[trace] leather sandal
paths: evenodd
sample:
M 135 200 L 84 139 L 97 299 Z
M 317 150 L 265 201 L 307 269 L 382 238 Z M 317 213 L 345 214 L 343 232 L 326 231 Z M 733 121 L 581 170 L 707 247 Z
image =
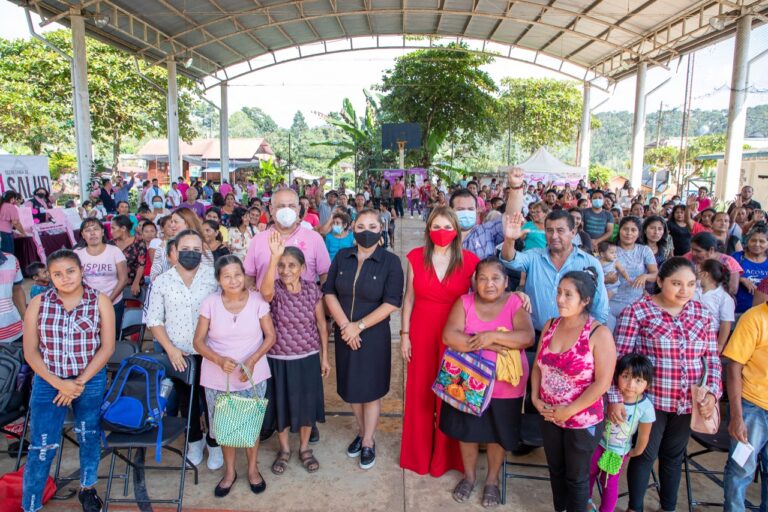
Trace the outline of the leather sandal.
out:
M 276 475 L 282 475 L 285 471 L 288 466 L 289 461 L 291 456 L 291 452 L 287 452 L 279 451 L 276 458 L 271 467 L 272 473 Z
M 466 479 L 462 479 L 455 487 L 452 494 L 454 500 L 459 503 L 463 503 L 467 501 L 470 497 L 474 488 L 475 484 L 472 482 L 470 482 Z
M 319 470 L 319 463 L 313 454 L 313 449 L 308 449 L 300 452 L 300 458 L 302 465 L 308 473 L 314 473 Z

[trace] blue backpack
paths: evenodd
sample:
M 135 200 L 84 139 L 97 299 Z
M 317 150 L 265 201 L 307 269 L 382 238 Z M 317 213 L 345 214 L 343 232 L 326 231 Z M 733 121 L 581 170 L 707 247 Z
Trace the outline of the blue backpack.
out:
M 162 420 L 166 405 L 166 399 L 160 395 L 161 382 L 165 377 L 165 366 L 157 360 L 139 355 L 135 355 L 123 360 L 101 405 L 101 424 L 104 430 L 116 432 L 137 434 L 157 428 L 156 461 L 161 462 L 162 434 Z

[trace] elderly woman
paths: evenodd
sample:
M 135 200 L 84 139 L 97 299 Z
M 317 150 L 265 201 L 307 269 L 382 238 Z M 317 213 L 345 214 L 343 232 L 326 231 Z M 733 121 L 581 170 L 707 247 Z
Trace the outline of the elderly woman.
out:
M 453 498 L 458 502 L 464 502 L 469 498 L 476 481 L 476 469 L 480 443 L 487 444 L 488 469 L 483 490 L 482 504 L 485 508 L 500 504 L 499 474 L 506 452 L 517 448 L 520 440 L 519 423 L 514 417 L 521 414 L 529 371 L 527 358 L 522 351 L 533 345 L 535 335 L 530 315 L 523 309 L 520 297 L 507 291 L 507 277 L 505 269 L 495 256 L 477 263 L 475 272 L 476 292 L 462 295 L 452 308 L 443 332 L 444 344 L 457 352 L 479 352 L 484 359 L 495 362 L 503 353 L 505 357 L 519 357 L 522 363 L 519 375 L 514 376 L 515 384 L 496 375 L 489 407 L 479 417 L 458 410 L 445 403 L 441 409 L 439 428 L 443 433 L 459 441 L 464 469 L 464 476 L 453 491 Z
M 396 255 L 381 247 L 382 224 L 377 211 L 363 208 L 358 214 L 352 227 L 357 246 L 340 250 L 331 264 L 323 289 L 326 304 L 335 322 L 335 342 L 337 373 L 337 391 L 344 401 L 351 404 L 357 423 L 358 433 L 347 449 L 347 456 L 360 457 L 359 464 L 362 469 L 370 469 L 375 464 L 375 434 L 380 414 L 381 398 L 389 392 L 391 368 L 391 337 L 389 316 L 401 306 L 404 280 L 401 264 Z
M 85 284 L 106 295 L 113 304 L 116 330 L 120 333 L 124 309 L 123 290 L 129 284 L 128 269 L 125 256 L 119 248 L 106 243 L 105 230 L 101 222 L 96 219 L 87 219 L 81 223 L 80 232 L 86 246 L 74 250 L 82 264 L 82 271 Z
M 258 292 L 246 288 L 242 261 L 234 255 L 226 255 L 217 260 L 215 267 L 215 276 L 222 290 L 209 296 L 200 304 L 200 314 L 194 336 L 193 348 L 202 358 L 200 382 L 204 389 L 209 411 L 209 425 L 214 425 L 215 407 L 217 396 L 229 391 L 238 396 L 253 398 L 265 396 L 270 370 L 265 356 L 275 342 L 275 330 L 269 313 L 270 308 Z M 214 490 L 215 497 L 226 497 L 237 479 L 235 464 L 236 447 L 221 446 L 225 469 L 224 475 Z M 259 442 L 257 437 L 254 447 L 245 449 L 248 462 L 248 480 L 251 491 L 256 495 L 265 491 L 266 483 L 259 471 L 257 461 Z
M 544 325 L 534 367 L 531 371 L 531 395 L 533 404 L 545 420 L 542 429 L 545 453 L 548 465 L 555 511 L 584 512 L 589 498 L 589 471 L 593 454 L 602 435 L 604 414 L 603 396 L 612 383 L 616 358 L 616 352 L 613 337 L 609 330 L 589 315 L 597 287 L 596 273 L 589 271 L 572 271 L 565 274 L 558 284 L 557 295 L 558 318 L 550 319 Z
M 174 262 L 173 266 L 155 279 L 150 294 L 146 317 L 146 324 L 177 371 L 182 371 L 186 368 L 185 355 L 196 354 L 193 343 L 200 307 L 204 299 L 216 291 L 218 286 L 212 267 L 203 263 L 203 240 L 197 231 L 183 230 L 171 242 L 171 253 L 168 261 Z M 179 381 L 174 382 L 182 411 L 196 419 L 201 417 L 200 405 L 206 405 L 199 382 L 200 372 L 195 372 L 199 380 L 194 386 L 194 394 L 190 403 L 186 402 L 190 394 L 189 387 Z M 190 425 L 188 459 L 196 466 L 202 463 L 206 441 L 203 437 L 200 421 L 192 421 Z M 208 464 L 209 469 L 219 469 L 223 463 L 222 452 L 210 434 L 207 443 L 209 453 Z M 201 356 L 195 355 L 196 364 L 200 364 Z

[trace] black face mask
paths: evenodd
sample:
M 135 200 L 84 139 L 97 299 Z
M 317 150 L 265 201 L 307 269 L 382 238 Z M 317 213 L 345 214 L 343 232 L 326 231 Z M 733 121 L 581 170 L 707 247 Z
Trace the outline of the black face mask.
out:
M 178 256 L 178 261 L 181 266 L 187 270 L 193 270 L 199 266 L 201 262 L 202 253 L 195 251 L 188 251 L 179 251 Z
M 38 193 L 37 195 L 36 193 L 36 197 L 40 198 L 41 199 L 45 199 L 46 197 L 46 195 L 42 193 Z
M 381 237 L 381 233 L 375 232 L 368 230 L 360 232 L 354 232 L 354 239 L 358 245 L 364 248 L 369 248 L 373 246 L 378 243 Z

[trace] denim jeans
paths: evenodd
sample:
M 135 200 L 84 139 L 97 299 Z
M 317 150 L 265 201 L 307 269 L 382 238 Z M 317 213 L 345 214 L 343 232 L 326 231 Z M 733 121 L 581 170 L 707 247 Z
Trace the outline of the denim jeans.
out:
M 35 376 L 30 403 L 30 444 L 28 458 L 24 471 L 22 508 L 26 512 L 33 512 L 42 508 L 41 498 L 51 465 L 55 459 L 61 437 L 64 421 L 68 408 L 54 405 L 53 400 L 59 392 L 39 376 Z M 104 396 L 106 384 L 106 371 L 102 369 L 85 385 L 83 393 L 72 402 L 75 422 L 74 430 L 79 444 L 80 474 L 80 485 L 84 488 L 90 487 L 96 484 L 101 451 L 100 407 Z
M 760 512 L 768 511 L 768 486 L 766 462 L 768 458 L 768 411 L 757 406 L 746 400 L 742 399 L 742 415 L 747 431 L 748 441 L 755 448 L 743 467 L 740 466 L 730 457 L 737 445 L 737 441 L 731 439 L 731 446 L 725 468 L 724 483 L 724 511 L 729 512 L 745 511 L 745 497 L 747 488 L 752 481 L 757 467 L 757 457 L 761 456 L 761 501 Z

